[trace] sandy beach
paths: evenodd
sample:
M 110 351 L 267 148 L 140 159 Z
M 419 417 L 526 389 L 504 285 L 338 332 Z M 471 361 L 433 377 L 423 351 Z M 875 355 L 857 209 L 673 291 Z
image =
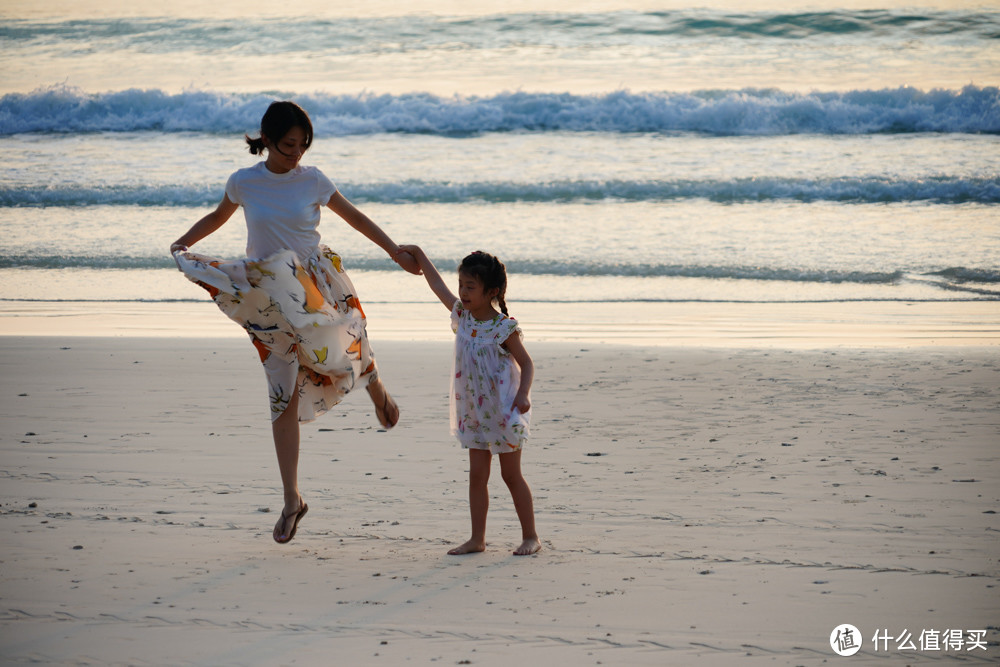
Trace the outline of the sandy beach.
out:
M 868 336 L 830 344 L 830 331 L 812 326 L 812 335 L 744 341 L 705 337 L 697 345 L 526 340 L 536 364 L 533 439 L 523 457 L 545 549 L 531 558 L 510 555 L 521 537 L 508 494 L 495 471 L 486 554 L 449 558 L 445 550 L 467 537 L 466 456 L 447 432 L 446 392 L 450 347 L 446 339 L 404 340 L 401 327 L 374 341 L 384 377 L 402 408 L 402 423 L 389 433 L 379 430 L 366 397 L 356 395 L 304 430 L 300 482 L 310 510 L 292 544 L 279 547 L 270 538 L 281 498 L 256 354 L 234 327 L 204 338 L 176 337 L 176 328 L 113 318 L 105 337 L 72 337 L 8 316 L 0 343 L 2 402 L 0 644 L 5 663 L 262 665 L 283 664 L 615 664 L 822 664 L 836 658 L 829 636 L 838 624 L 851 623 L 864 634 L 859 663 L 909 664 L 942 659 L 996 665 L 1000 614 L 1000 362 L 993 318 L 983 311 L 977 334 L 963 337 Z M 920 635 L 959 630 L 963 646 L 928 651 Z

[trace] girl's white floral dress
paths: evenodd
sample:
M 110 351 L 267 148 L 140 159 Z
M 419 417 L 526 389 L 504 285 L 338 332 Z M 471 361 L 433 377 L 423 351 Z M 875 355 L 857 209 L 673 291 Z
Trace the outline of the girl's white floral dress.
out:
M 513 405 L 520 384 L 520 369 L 510 354 L 502 345 L 512 335 L 523 336 L 517 321 L 502 313 L 487 321 L 476 320 L 457 300 L 452 310 L 452 328 L 456 335 L 454 370 L 451 385 L 451 433 L 456 435 L 464 448 L 488 450 L 495 455 L 519 451 L 529 435 L 530 410 L 523 414 Z

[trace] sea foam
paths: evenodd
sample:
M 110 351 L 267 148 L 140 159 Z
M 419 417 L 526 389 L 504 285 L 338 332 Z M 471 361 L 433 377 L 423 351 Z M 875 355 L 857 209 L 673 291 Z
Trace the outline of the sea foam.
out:
M 711 135 L 744 135 L 914 133 L 1000 133 L 1000 88 L 969 85 L 959 90 L 900 88 L 838 92 L 791 93 L 773 89 L 711 90 L 689 93 L 635 93 L 623 91 L 597 95 L 513 92 L 484 97 L 466 96 L 443 97 L 429 94 L 288 95 L 309 110 L 318 134 L 347 135 L 390 133 L 418 133 L 459 136 L 495 132 L 701 133 Z M 193 90 L 172 94 L 159 90 L 130 90 L 96 93 L 58 85 L 26 93 L 11 93 L 0 98 L 0 136 L 21 133 L 158 132 L 254 133 L 263 108 L 280 95 L 272 95 Z
M 385 204 L 428 203 L 458 204 L 475 201 L 491 203 L 609 201 L 633 202 L 696 199 L 725 203 L 776 201 L 867 203 L 923 202 L 947 204 L 977 203 L 1000 204 L 1000 177 L 967 178 L 945 177 L 910 179 L 875 177 L 851 177 L 818 179 L 763 177 L 726 180 L 598 181 L 515 182 L 503 181 L 459 183 L 413 180 L 394 183 L 340 183 L 338 187 L 354 201 Z M 202 206 L 216 203 L 221 196 L 222 183 L 207 185 L 124 185 L 97 187 L 66 185 L 0 185 L 0 207 L 35 206 Z

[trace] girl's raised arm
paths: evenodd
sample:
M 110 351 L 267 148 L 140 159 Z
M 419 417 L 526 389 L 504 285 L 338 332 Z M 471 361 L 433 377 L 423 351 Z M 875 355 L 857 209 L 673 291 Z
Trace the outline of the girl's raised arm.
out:
M 399 248 L 404 252 L 408 253 L 415 258 L 430 288 L 450 312 L 458 298 L 447 286 L 439 273 L 421 248 L 415 245 L 404 245 Z

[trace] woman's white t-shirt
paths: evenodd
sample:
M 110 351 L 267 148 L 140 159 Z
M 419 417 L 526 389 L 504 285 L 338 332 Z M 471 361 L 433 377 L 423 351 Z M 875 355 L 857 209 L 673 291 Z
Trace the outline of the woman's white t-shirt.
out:
M 285 174 L 276 174 L 267 169 L 263 160 L 254 166 L 238 170 L 230 176 L 226 186 L 226 194 L 231 201 L 243 207 L 247 226 L 247 256 L 253 258 L 265 258 L 281 250 L 292 249 L 304 260 L 312 254 L 320 241 L 318 227 L 322 208 L 337 191 L 336 186 L 316 167 L 300 165 Z

